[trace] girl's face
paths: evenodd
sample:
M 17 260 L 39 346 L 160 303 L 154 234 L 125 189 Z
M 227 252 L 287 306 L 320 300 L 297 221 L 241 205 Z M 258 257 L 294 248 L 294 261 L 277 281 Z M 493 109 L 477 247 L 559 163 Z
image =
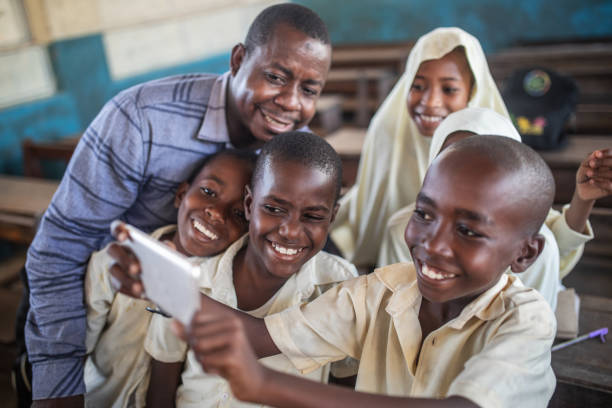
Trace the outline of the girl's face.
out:
M 435 130 L 445 117 L 451 113 L 467 107 L 473 82 L 473 77 L 465 56 L 464 50 L 457 48 L 439 59 L 425 61 L 420 65 L 410 89 L 407 102 L 409 114 L 417 126 L 421 134 L 428 136 L 432 136 Z
M 245 160 L 229 155 L 219 155 L 206 164 L 190 185 L 185 182 L 179 186 L 175 200 L 175 206 L 179 208 L 177 220 L 178 230 L 174 238 L 174 243 L 178 251 L 188 256 L 211 256 L 221 252 L 248 230 L 248 223 L 245 217 L 243 204 L 245 187 L 250 181 L 254 165 Z

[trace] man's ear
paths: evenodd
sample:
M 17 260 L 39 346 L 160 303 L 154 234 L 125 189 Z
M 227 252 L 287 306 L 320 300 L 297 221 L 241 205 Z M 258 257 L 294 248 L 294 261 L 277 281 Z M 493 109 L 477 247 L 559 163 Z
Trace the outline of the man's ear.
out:
M 519 255 L 510 265 L 513 272 L 517 273 L 525 271 L 529 266 L 533 264 L 544 248 L 545 242 L 545 237 L 539 233 L 525 239 Z
M 242 65 L 245 59 L 246 51 L 245 47 L 241 42 L 233 47 L 231 54 L 230 61 L 230 68 L 232 76 L 235 76 L 239 69 Z
M 188 182 L 182 182 L 177 189 L 175 196 L 174 203 L 174 207 L 178 209 L 190 186 Z
M 251 190 L 248 184 L 245 188 L 244 207 L 245 213 L 245 217 L 248 222 L 251 218 L 252 208 L 253 199 Z

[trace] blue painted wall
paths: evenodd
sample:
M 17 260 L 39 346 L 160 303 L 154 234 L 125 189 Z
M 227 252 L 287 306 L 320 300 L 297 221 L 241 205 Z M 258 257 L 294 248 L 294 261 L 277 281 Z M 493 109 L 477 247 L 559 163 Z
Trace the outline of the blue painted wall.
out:
M 317 11 L 327 23 L 334 43 L 401 41 L 414 38 L 438 26 L 460 26 L 479 38 L 487 52 L 493 52 L 522 39 L 612 36 L 612 1 L 575 0 L 413 0 L 302 0 L 296 1 Z M 224 72 L 229 64 L 229 53 L 193 63 L 157 71 L 115 82 L 110 77 L 100 34 L 54 43 L 48 47 L 58 86 L 58 94 L 47 99 L 0 110 L 0 173 L 22 174 L 21 141 L 26 137 L 41 140 L 52 140 L 73 135 L 83 130 L 107 100 L 121 90 L 140 82 L 168 75 L 191 72 Z
M 328 0 L 300 0 L 295 1 L 316 11 L 328 25 L 333 43 L 353 43 L 399 41 L 414 39 L 438 26 L 459 26 L 479 38 L 486 52 L 493 52 L 516 42 L 517 40 L 604 36 L 612 36 L 612 1 L 608 0 L 421 0 L 352 0 L 348 1 Z
M 122 90 L 141 82 L 169 75 L 196 72 L 211 72 L 222 73 L 229 68 L 229 52 L 224 54 L 192 63 L 155 71 L 116 82 L 110 77 L 101 35 L 93 35 L 49 44 L 48 49 L 59 92 L 53 97 L 0 110 L 0 173 L 9 174 L 23 174 L 23 165 L 21 151 L 21 143 L 23 139 L 28 138 L 39 141 L 55 140 L 68 137 L 83 131 L 95 116 L 107 100 Z M 60 177 L 62 172 L 52 167 L 49 176 Z

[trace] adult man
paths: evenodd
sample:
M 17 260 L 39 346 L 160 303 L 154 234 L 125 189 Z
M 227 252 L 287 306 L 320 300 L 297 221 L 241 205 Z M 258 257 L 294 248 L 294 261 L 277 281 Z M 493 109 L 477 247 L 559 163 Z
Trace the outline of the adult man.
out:
M 176 220 L 173 204 L 174 190 L 206 156 L 226 147 L 256 147 L 278 133 L 306 126 L 314 115 L 316 101 L 323 87 L 329 69 L 331 50 L 326 26 L 315 13 L 304 7 L 292 4 L 283 4 L 267 8 L 253 21 L 244 44 L 237 44 L 231 52 L 230 71 L 223 75 L 198 74 L 167 78 L 143 84 L 120 93 L 105 106 L 83 135 L 59 188 L 42 221 L 37 235 L 29 251 L 26 265 L 31 293 L 26 335 L 29 357 L 33 367 L 33 397 L 36 406 L 83 406 L 83 357 L 85 353 L 85 310 L 83 300 L 83 277 L 88 256 L 109 242 L 109 223 L 118 217 L 147 231 Z

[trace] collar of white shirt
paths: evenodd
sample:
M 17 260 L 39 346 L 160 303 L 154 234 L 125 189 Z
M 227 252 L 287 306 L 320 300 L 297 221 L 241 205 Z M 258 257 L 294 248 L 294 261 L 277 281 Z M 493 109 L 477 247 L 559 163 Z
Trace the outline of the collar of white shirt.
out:
M 408 308 L 412 308 L 418 314 L 422 296 L 419 292 L 414 265 L 410 263 L 400 263 L 378 269 L 374 272 L 384 285 L 393 293 L 386 308 L 387 312 L 394 317 L 405 312 Z M 509 279 L 514 279 L 504 272 L 497 283 L 479 296 L 465 307 L 458 317 L 449 322 L 448 326 L 459 330 L 474 316 L 482 320 L 493 320 L 502 314 L 505 310 L 503 298 L 500 293 L 507 284 Z

